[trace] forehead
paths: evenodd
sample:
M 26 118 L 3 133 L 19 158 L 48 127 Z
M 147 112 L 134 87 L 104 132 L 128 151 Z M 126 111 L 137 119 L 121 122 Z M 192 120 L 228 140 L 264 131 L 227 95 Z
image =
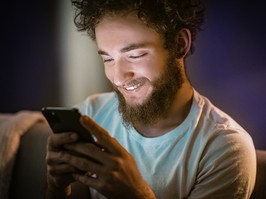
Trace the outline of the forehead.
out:
M 120 42 L 118 43 L 139 42 L 157 42 L 162 43 L 162 39 L 161 35 L 141 21 L 134 12 L 125 14 L 109 15 L 104 16 L 101 20 L 97 25 L 95 29 L 96 41 L 99 46 L 100 46 L 106 43 L 115 43 Z

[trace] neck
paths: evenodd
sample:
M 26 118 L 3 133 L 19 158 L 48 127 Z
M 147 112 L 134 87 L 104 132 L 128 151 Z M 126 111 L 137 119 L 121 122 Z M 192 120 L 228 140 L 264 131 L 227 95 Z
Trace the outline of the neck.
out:
M 175 97 L 175 99 L 166 117 L 161 119 L 156 123 L 152 125 L 148 126 L 144 124 L 139 123 L 139 124 L 135 126 L 136 130 L 142 135 L 146 137 L 157 137 L 165 134 L 172 130 L 178 126 L 184 121 L 188 114 L 190 110 L 192 103 L 193 93 L 193 89 L 189 82 L 187 81 L 186 81 L 177 93 Z

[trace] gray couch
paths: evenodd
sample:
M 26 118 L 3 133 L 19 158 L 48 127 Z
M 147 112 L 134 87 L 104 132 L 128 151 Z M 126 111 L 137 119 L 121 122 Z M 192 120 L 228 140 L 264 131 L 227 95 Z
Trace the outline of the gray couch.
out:
M 20 145 L 18 153 L 16 159 L 14 167 L 12 179 L 10 187 L 10 199 L 43 199 L 45 194 L 44 193 L 45 188 L 46 170 L 45 164 L 46 146 L 47 139 L 51 132 L 51 131 L 47 125 L 42 123 L 38 123 L 32 127 L 26 134 L 22 136 Z M 266 199 L 266 191 L 265 187 L 266 183 L 266 151 L 257 150 L 257 157 L 258 167 L 257 178 L 255 188 L 251 198 L 256 199 Z

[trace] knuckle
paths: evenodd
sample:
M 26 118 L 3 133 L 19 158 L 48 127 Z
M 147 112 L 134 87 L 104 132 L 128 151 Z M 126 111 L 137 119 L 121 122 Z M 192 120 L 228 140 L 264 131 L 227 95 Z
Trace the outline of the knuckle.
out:
M 48 145 L 53 145 L 51 146 L 55 145 L 57 138 L 56 140 L 56 136 L 57 135 L 53 134 L 49 136 L 48 137 L 47 141 Z
M 87 161 L 86 161 L 79 159 L 76 161 L 77 165 L 79 165 L 79 169 L 86 170 L 88 170 L 89 166 L 88 167 Z
M 57 152 L 58 158 L 61 159 L 67 160 L 68 158 L 66 154 L 62 151 L 58 151 L 60 152 Z
M 116 158 L 113 160 L 112 167 L 112 171 L 119 171 L 121 168 L 123 164 L 123 160 L 120 158 Z
M 98 188 L 103 192 L 108 193 L 112 192 L 113 188 L 113 185 L 115 181 L 116 175 L 116 173 L 115 172 L 111 172 L 108 176 L 109 177 L 103 178 L 105 179 L 101 182 L 103 183 L 100 183 Z
M 53 141 L 52 136 L 49 136 L 47 140 L 47 150 L 51 150 L 51 149 L 53 145 Z
M 47 169 L 47 173 L 49 173 L 52 177 L 53 175 L 53 177 L 57 175 L 57 171 L 55 166 L 48 166 Z
M 47 153 L 45 157 L 45 160 L 48 165 L 52 163 L 52 161 L 50 153 Z
M 49 165 L 50 165 L 54 164 L 55 160 L 54 157 L 54 153 L 52 152 L 47 152 L 45 158 L 46 163 Z

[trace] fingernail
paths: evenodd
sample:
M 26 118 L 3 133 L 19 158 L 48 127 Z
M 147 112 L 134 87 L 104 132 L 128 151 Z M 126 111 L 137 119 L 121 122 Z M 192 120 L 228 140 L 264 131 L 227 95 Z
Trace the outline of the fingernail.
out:
M 82 121 L 80 122 L 83 122 L 87 120 L 85 115 L 81 116 L 80 120 Z

